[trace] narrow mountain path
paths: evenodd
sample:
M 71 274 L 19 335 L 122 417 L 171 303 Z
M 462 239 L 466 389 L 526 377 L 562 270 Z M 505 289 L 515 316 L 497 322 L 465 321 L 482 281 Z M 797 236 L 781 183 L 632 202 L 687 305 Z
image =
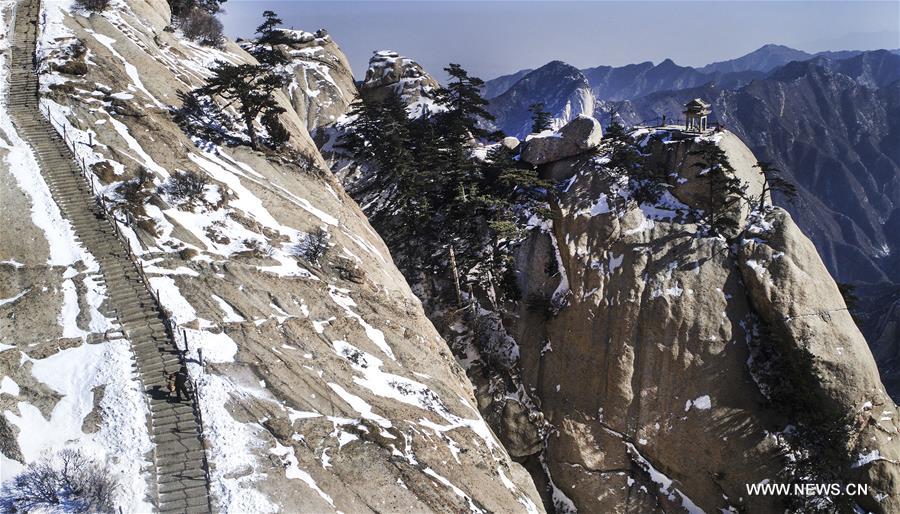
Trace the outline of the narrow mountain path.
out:
M 117 317 L 123 335 L 131 341 L 137 374 L 147 394 L 150 416 L 150 437 L 155 446 L 152 456 L 155 468 L 151 490 L 159 512 L 206 513 L 211 512 L 205 454 L 201 439 L 202 425 L 193 400 L 171 404 L 165 396 L 167 374 L 177 371 L 181 364 L 180 354 L 167 328 L 164 315 L 106 213 L 97 203 L 68 146 L 41 112 L 38 97 L 38 81 L 33 62 L 36 44 L 40 6 L 40 0 L 21 0 L 16 7 L 14 32 L 11 51 L 10 82 L 7 102 L 11 118 L 19 134 L 33 149 L 43 176 L 63 214 L 71 223 L 78 239 L 99 262 L 101 281 L 106 284 L 108 313 Z

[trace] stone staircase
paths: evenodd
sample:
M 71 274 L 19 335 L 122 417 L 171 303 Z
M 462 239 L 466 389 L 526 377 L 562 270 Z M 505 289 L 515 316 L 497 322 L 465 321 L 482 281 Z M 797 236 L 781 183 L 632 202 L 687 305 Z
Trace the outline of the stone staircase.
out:
M 9 93 L 7 101 L 11 118 L 20 135 L 32 148 L 37 158 L 42 174 L 63 214 L 71 223 L 78 239 L 97 260 L 101 269 L 96 278 L 107 287 L 107 314 L 118 319 L 121 333 L 131 342 L 136 372 L 146 392 L 150 412 L 149 429 L 155 448 L 152 455 L 155 471 L 150 488 L 159 512 L 211 513 L 206 457 L 202 441 L 202 423 L 194 401 L 171 403 L 164 397 L 166 375 L 179 369 L 181 357 L 167 324 L 165 316 L 108 215 L 93 197 L 91 190 L 66 142 L 41 113 L 38 98 L 38 82 L 33 63 L 40 6 L 40 0 L 21 0 L 16 7 L 11 56 Z

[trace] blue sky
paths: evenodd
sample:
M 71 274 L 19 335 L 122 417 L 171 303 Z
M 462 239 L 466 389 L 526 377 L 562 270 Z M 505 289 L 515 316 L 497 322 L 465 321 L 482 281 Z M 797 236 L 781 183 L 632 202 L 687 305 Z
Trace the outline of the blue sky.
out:
M 356 76 L 363 76 L 372 51 L 388 48 L 415 59 L 440 79 L 441 69 L 449 62 L 459 63 L 475 75 L 486 79 L 560 59 L 581 68 L 606 64 L 617 65 L 670 58 L 680 65 L 700 65 L 743 55 L 767 43 L 777 43 L 812 52 L 823 50 L 900 48 L 900 1 L 875 1 L 558 1 L 470 0 L 460 1 L 348 0 L 308 1 L 228 0 L 223 19 L 229 37 L 251 37 L 264 9 L 276 10 L 288 27 L 307 30 L 326 28 L 348 56 Z

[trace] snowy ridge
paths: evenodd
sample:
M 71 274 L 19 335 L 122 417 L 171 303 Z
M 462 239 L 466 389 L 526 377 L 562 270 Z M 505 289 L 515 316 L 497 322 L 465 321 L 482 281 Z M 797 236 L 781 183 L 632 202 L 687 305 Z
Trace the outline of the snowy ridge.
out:
M 177 324 L 176 336 L 197 389 L 210 465 L 211 490 L 216 511 L 240 513 L 295 509 L 318 512 L 359 510 L 357 497 L 375 495 L 391 509 L 434 510 L 427 502 L 437 494 L 443 504 L 491 511 L 509 503 L 535 508 L 534 496 L 509 469 L 514 465 L 479 416 L 467 385 L 440 354 L 445 348 L 390 259 L 389 251 L 326 171 L 311 169 L 325 166 L 306 133 L 304 120 L 291 111 L 283 115 L 294 145 L 311 157 L 312 166 L 298 166 L 281 158 L 185 135 L 166 112 L 178 102 L 174 90 L 198 86 L 213 61 L 246 62 L 252 59 L 231 42 L 222 50 L 204 48 L 163 30 L 159 20 L 141 3 L 117 3 L 100 15 L 84 18 L 64 4 L 50 4 L 41 42 L 43 105 L 77 143 L 75 149 L 91 170 L 104 203 L 135 221 L 122 230 L 170 319 Z M 383 465 L 402 455 L 403 467 L 392 466 L 391 488 L 373 491 L 368 483 L 354 479 L 357 455 L 368 455 L 371 465 Z M 205 186 L 198 198 L 176 198 L 167 187 L 176 173 L 186 171 L 205 177 Z M 316 263 L 298 254 L 299 243 L 320 230 L 328 234 L 326 253 Z M 46 64 L 71 60 L 76 42 L 83 43 L 87 75 L 65 75 Z M 120 186 L 143 177 L 148 198 L 137 206 L 130 204 Z M 348 367 L 346 356 L 334 350 L 340 340 L 367 356 L 368 369 Z M 302 94 L 312 97 L 335 85 L 326 79 L 309 86 Z M 5 305 L 18 305 L 33 293 L 14 290 L 3 299 L 25 294 Z M 309 39 L 300 32 L 296 39 L 316 45 L 330 43 L 330 38 Z M 320 59 L 319 51 L 300 50 L 307 58 Z M 10 254 L 2 258 L 19 264 L 24 257 Z M 10 393 L 23 383 L 2 383 Z

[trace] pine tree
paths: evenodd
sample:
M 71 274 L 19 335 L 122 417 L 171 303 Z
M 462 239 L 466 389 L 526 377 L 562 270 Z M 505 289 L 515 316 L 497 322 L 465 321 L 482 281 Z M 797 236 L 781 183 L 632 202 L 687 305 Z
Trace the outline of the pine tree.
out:
M 738 228 L 736 220 L 733 215 L 733 208 L 747 199 L 747 185 L 734 175 L 735 170 L 731 165 L 723 149 L 711 141 L 701 141 L 696 149 L 690 151 L 688 155 L 696 157 L 698 161 L 692 166 L 700 170 L 698 175 L 706 181 L 707 191 L 705 202 L 705 224 L 710 234 L 725 235 Z
M 406 246 L 407 268 L 418 268 L 424 252 L 420 244 L 406 245 L 411 241 L 418 241 L 431 224 L 433 195 L 428 189 L 432 170 L 423 166 L 423 162 L 417 157 L 417 137 L 412 134 L 420 128 L 420 120 L 409 120 L 406 106 L 399 94 L 394 94 L 380 102 L 362 99 L 353 104 L 350 114 L 353 120 L 348 131 L 339 138 L 339 146 L 350 152 L 357 160 L 368 163 L 375 168 L 368 182 L 359 192 L 376 191 L 381 200 L 368 211 L 374 226 L 381 227 L 386 240 L 393 245 Z
M 628 177 L 633 200 L 639 205 L 646 203 L 653 204 L 659 200 L 666 188 L 664 171 L 644 155 L 636 141 L 628 133 L 623 125 L 613 116 L 603 139 L 605 147 L 609 154 L 609 161 L 606 166 L 611 169 Z
M 168 0 L 173 18 L 182 18 L 195 8 L 200 9 L 210 14 L 218 14 L 221 10 L 221 4 L 227 0 Z
M 775 192 L 780 193 L 788 199 L 794 199 L 797 195 L 797 190 L 794 184 L 783 178 L 781 170 L 766 162 L 759 161 L 754 167 L 759 168 L 763 181 L 763 188 L 757 200 L 757 209 L 762 210 L 764 206 L 766 197 Z
M 550 112 L 545 110 L 545 105 L 541 102 L 530 105 L 529 110 L 532 114 L 532 124 L 531 133 L 540 133 L 551 128 L 552 116 Z
M 451 63 L 448 67 L 443 69 L 450 75 L 450 80 L 446 87 L 440 90 L 437 96 L 437 103 L 445 107 L 448 111 L 443 115 L 445 128 L 452 137 L 466 138 L 470 136 L 483 137 L 487 136 L 488 132 L 479 126 L 479 120 L 494 121 L 495 117 L 485 109 L 489 102 L 480 95 L 485 82 L 476 77 L 470 77 L 467 71 L 457 64 Z
M 272 43 L 276 42 L 278 33 L 277 29 L 283 22 L 274 11 L 266 10 L 263 13 L 264 22 L 256 28 L 256 33 L 260 35 L 258 39 L 259 43 Z
M 539 179 L 534 167 L 518 161 L 514 151 L 498 145 L 483 162 L 472 155 L 472 135 L 484 135 L 477 124 L 491 118 L 480 95 L 481 81 L 471 77 L 455 64 L 446 69 L 454 79 L 438 96 L 444 112 L 411 119 L 401 98 L 395 95 L 381 102 L 358 100 L 350 112 L 352 122 L 338 143 L 358 160 L 370 163 L 376 171 L 365 187 L 370 199 L 375 192 L 378 196 L 368 209 L 373 224 L 393 248 L 400 248 L 401 266 L 408 275 L 416 276 L 423 271 L 451 276 L 447 260 L 452 248 L 455 261 L 463 277 L 469 277 L 474 269 L 498 296 L 512 299 L 517 297 L 515 271 L 511 257 L 513 245 L 522 235 L 521 216 L 540 210 L 549 185 Z
M 286 84 L 288 78 L 275 72 L 271 67 L 263 65 L 242 64 L 236 65 L 218 60 L 212 69 L 213 75 L 207 79 L 206 84 L 194 90 L 193 94 L 201 96 L 218 97 L 226 101 L 224 108 L 235 105 L 245 123 L 251 146 L 255 149 L 260 148 L 255 123 L 260 115 L 271 117 L 286 111 L 275 100 L 274 93 Z

